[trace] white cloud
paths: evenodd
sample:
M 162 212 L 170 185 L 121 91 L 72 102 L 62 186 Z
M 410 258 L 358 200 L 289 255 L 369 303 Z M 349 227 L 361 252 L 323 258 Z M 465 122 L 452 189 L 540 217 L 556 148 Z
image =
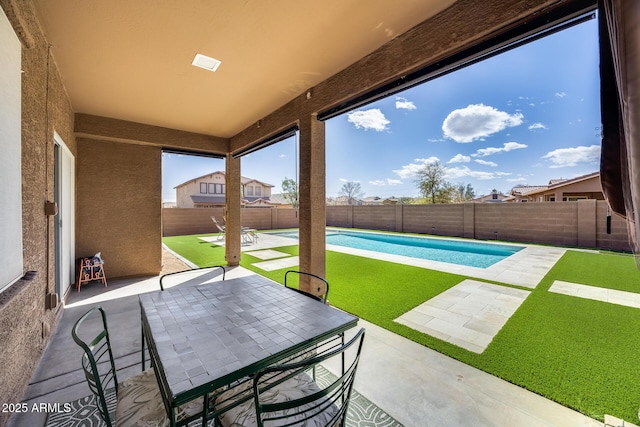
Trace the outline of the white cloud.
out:
M 495 175 L 491 172 L 474 171 L 465 165 L 460 167 L 447 168 L 445 172 L 445 176 L 449 179 L 456 179 L 464 177 L 469 177 L 481 180 L 485 180 L 494 179 Z
M 550 168 L 570 167 L 575 166 L 579 163 L 593 163 L 598 161 L 600 157 L 600 145 L 592 145 L 590 146 L 580 146 L 553 150 L 541 158 L 545 159 L 549 159 L 552 164 Z
M 542 123 L 538 122 L 533 124 L 528 127 L 529 130 L 536 130 L 540 129 L 544 130 L 549 129 Z
M 519 112 L 512 115 L 483 104 L 471 104 L 465 108 L 452 111 L 445 119 L 442 125 L 442 129 L 445 136 L 461 143 L 466 143 L 486 137 L 503 130 L 509 127 L 513 127 L 522 124 L 523 114 Z
M 481 149 L 478 149 L 476 153 L 471 156 L 475 157 L 483 157 L 502 152 L 507 152 L 519 149 L 527 148 L 528 145 L 515 142 L 508 142 L 503 144 L 503 147 L 489 147 Z
M 371 185 L 376 186 L 384 186 L 388 185 L 391 186 L 400 185 L 404 183 L 400 180 L 388 178 L 385 180 L 375 180 L 367 182 Z
M 279 158 L 284 158 L 287 156 L 285 154 L 281 154 L 280 153 Z
M 414 110 L 418 108 L 415 105 L 412 101 L 408 101 L 406 98 L 400 97 L 396 97 L 395 107 L 398 109 Z
M 437 138 L 430 138 L 426 140 L 429 142 L 445 142 L 445 139 L 441 138 L 435 139 Z
M 447 164 L 454 163 L 467 163 L 471 160 L 469 156 L 466 156 L 461 154 L 457 154 L 457 155 L 450 159 L 447 163 Z
M 520 177 L 516 178 L 510 178 L 505 181 L 509 182 L 526 182 L 527 180 L 527 179 L 523 177 Z
M 496 167 L 498 166 L 495 162 L 487 161 L 479 159 L 475 159 L 474 161 L 482 165 Z
M 556 92 L 555 95 L 556 97 L 563 98 L 567 96 L 568 95 L 564 92 Z
M 371 109 L 369 110 L 359 110 L 348 114 L 348 122 L 353 123 L 358 128 L 362 128 L 366 130 L 373 129 L 377 131 L 383 131 L 388 129 L 387 126 L 390 122 L 379 109 Z
M 400 178 L 405 179 L 415 176 L 418 171 L 422 169 L 425 165 L 434 163 L 439 161 L 438 157 L 433 156 L 433 157 L 428 158 L 414 159 L 414 162 L 407 165 L 402 166 L 401 169 L 393 170 Z

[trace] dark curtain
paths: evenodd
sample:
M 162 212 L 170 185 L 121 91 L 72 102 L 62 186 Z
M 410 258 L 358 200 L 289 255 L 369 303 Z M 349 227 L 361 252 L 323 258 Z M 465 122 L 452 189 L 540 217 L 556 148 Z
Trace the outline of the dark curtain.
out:
M 611 210 L 627 220 L 631 246 L 636 256 L 640 254 L 640 137 L 639 133 L 640 123 L 640 0 L 599 0 L 599 15 L 601 98 L 601 108 L 603 132 L 600 173 L 602 188 Z

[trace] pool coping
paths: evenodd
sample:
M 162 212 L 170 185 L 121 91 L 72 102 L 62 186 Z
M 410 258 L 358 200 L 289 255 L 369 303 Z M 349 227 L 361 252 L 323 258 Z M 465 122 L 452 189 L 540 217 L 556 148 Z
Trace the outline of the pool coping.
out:
M 409 233 L 390 233 L 382 231 L 376 231 L 343 229 L 332 227 L 326 231 L 350 231 L 360 233 L 394 235 L 406 235 L 419 238 L 461 241 L 475 241 L 483 244 L 520 247 L 524 248 L 487 268 L 472 267 L 405 256 L 335 245 L 327 244 L 326 249 L 331 251 L 381 260 L 454 274 L 492 281 L 533 289 L 537 286 L 547 273 L 564 254 L 568 248 L 563 248 L 528 244 L 490 241 L 455 237 L 435 236 L 425 236 Z M 278 239 L 286 239 L 293 244 L 298 244 L 298 239 L 278 235 Z M 266 235 L 280 233 L 286 230 L 281 231 L 260 233 Z

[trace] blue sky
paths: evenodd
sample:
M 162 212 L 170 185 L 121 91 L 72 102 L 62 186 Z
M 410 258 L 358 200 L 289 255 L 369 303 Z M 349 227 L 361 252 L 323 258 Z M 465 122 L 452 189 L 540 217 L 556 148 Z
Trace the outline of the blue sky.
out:
M 365 196 L 397 197 L 418 195 L 413 173 L 427 163 L 438 161 L 446 168 L 448 181 L 455 183 L 471 184 L 478 195 L 489 194 L 494 188 L 507 193 L 513 186 L 546 184 L 550 179 L 575 177 L 599 170 L 600 148 L 599 67 L 596 19 L 582 24 L 473 65 L 332 119 L 326 122 L 326 184 L 328 197 L 337 197 L 346 181 L 359 182 Z M 295 177 L 296 138 L 292 138 L 244 157 L 241 164 L 242 174 L 274 185 L 273 193 L 279 193 L 282 179 Z M 175 200 L 175 186 L 192 178 L 225 168 L 222 160 L 163 154 L 163 201 Z

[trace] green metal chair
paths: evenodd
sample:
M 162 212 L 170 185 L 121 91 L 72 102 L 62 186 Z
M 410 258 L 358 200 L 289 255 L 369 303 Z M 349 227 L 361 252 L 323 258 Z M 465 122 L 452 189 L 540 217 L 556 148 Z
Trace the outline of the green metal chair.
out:
M 326 304 L 329 292 L 329 285 L 328 281 L 324 278 L 318 275 L 307 272 L 294 270 L 290 270 L 285 273 L 284 282 L 285 287 L 287 287 L 293 290 L 316 300 L 322 302 Z M 288 285 L 288 275 L 291 273 L 301 275 L 305 275 L 310 277 L 316 279 L 316 283 L 315 288 L 317 290 L 317 294 L 313 294 L 296 288 L 294 288 Z
M 106 392 L 114 389 L 117 402 L 115 410 L 115 417 L 116 423 L 119 427 L 143 425 L 168 426 L 170 424 L 153 368 L 146 370 L 119 384 L 108 331 L 106 315 L 102 307 L 96 306 L 83 315 L 74 325 L 72 331 L 72 336 L 75 342 L 84 350 L 81 361 L 84 374 L 90 389 L 96 397 L 98 410 L 108 427 L 113 425 L 111 414 L 114 408 L 108 405 Z M 202 404 L 190 403 L 178 409 L 176 415 L 176 420 L 195 419 L 202 414 Z M 94 331 L 95 327 L 82 326 L 87 319 L 97 319 L 96 312 L 100 313 L 102 323 L 99 327 L 99 331 L 95 337 L 84 340 L 81 336 L 89 335 L 89 331 Z
M 233 406 L 233 399 L 245 400 L 241 404 L 232 408 L 218 417 L 218 421 L 223 427 L 260 426 L 302 426 L 315 427 L 344 425 L 365 333 L 362 327 L 350 341 L 313 358 L 294 363 L 289 363 L 270 367 L 257 372 L 251 384 L 246 383 L 222 393 L 216 401 L 220 408 L 225 405 Z M 338 377 L 320 383 L 313 380 L 305 371 L 333 357 L 348 358 L 349 364 Z M 352 346 L 354 350 L 347 352 Z M 252 398 L 247 397 L 252 393 Z

